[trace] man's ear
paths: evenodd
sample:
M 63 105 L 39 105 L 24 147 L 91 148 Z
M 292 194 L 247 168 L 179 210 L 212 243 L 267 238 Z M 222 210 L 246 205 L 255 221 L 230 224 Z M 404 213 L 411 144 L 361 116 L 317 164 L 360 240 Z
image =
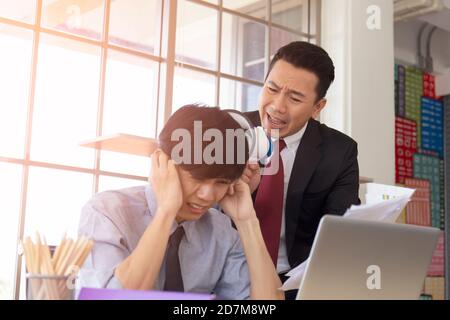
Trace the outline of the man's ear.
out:
M 152 152 L 157 155 L 161 152 L 163 151 L 159 148 L 157 148 Z
M 317 102 L 315 106 L 314 105 L 314 110 L 312 116 L 315 119 L 317 119 L 320 114 L 320 113 L 326 105 L 327 103 L 327 99 L 323 98 L 318 102 Z

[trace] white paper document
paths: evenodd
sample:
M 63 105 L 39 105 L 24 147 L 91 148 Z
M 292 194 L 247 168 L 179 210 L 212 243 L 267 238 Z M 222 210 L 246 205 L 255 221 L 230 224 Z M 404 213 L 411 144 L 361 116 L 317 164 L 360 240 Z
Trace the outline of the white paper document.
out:
M 364 203 L 367 204 L 377 203 L 383 200 L 387 200 L 404 196 L 408 196 L 411 197 L 416 189 L 388 185 L 373 183 L 368 183 L 364 185 L 365 193 L 365 199 Z
M 414 189 L 369 183 L 367 187 L 366 199 L 367 203 L 349 208 L 343 216 L 343 218 L 360 219 L 371 221 L 380 221 L 394 224 L 397 219 L 410 200 L 415 190 Z M 289 277 L 281 288 L 283 291 L 299 289 L 307 263 L 308 259 L 290 271 L 285 275 Z

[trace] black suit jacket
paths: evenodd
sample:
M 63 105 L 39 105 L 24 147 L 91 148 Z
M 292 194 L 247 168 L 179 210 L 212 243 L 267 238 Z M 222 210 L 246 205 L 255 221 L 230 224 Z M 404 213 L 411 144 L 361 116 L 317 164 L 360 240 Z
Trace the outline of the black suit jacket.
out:
M 296 266 L 308 258 L 319 222 L 323 215 L 327 214 L 338 215 L 343 215 L 351 205 L 361 203 L 358 196 L 359 184 L 359 169 L 357 159 L 357 144 L 354 140 L 342 133 L 326 126 L 313 119 L 311 119 L 298 147 L 289 181 L 285 206 L 286 244 L 289 262 L 292 268 Z M 258 111 L 245 113 L 255 126 L 261 125 Z

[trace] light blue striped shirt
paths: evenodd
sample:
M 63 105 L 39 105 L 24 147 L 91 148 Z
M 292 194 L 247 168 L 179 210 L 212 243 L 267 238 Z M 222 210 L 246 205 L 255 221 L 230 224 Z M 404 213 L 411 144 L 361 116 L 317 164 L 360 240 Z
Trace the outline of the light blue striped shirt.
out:
M 113 191 L 108 191 L 97 194 L 83 207 L 78 231 L 80 235 L 85 235 L 94 241 L 94 246 L 91 253 L 79 273 L 78 282 L 78 287 L 109 288 L 122 288 L 120 282 L 114 275 L 115 269 L 136 247 L 140 238 L 152 220 L 157 208 L 156 200 L 150 185 L 146 185 Z M 181 222 L 185 230 L 185 235 L 180 243 L 179 254 L 185 292 L 206 293 L 213 293 L 222 299 L 248 299 L 250 295 L 250 284 L 248 266 L 238 233 L 232 226 L 230 218 L 216 209 L 212 208 L 198 220 Z M 155 290 L 163 290 L 165 279 L 165 258 L 155 285 Z M 172 226 L 171 233 L 177 228 L 178 224 L 174 221 Z

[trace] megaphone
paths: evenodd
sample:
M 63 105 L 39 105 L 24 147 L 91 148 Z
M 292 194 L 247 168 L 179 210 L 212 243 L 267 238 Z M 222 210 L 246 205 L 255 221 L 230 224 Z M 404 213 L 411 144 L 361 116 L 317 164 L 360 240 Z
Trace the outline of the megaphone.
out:
M 239 111 L 235 110 L 225 110 L 241 127 L 245 132 L 246 139 L 249 147 L 249 162 L 256 162 L 265 163 L 267 159 L 271 156 L 273 148 L 272 141 L 270 137 L 268 137 L 263 127 L 259 126 L 253 127 L 251 123 L 247 117 Z

